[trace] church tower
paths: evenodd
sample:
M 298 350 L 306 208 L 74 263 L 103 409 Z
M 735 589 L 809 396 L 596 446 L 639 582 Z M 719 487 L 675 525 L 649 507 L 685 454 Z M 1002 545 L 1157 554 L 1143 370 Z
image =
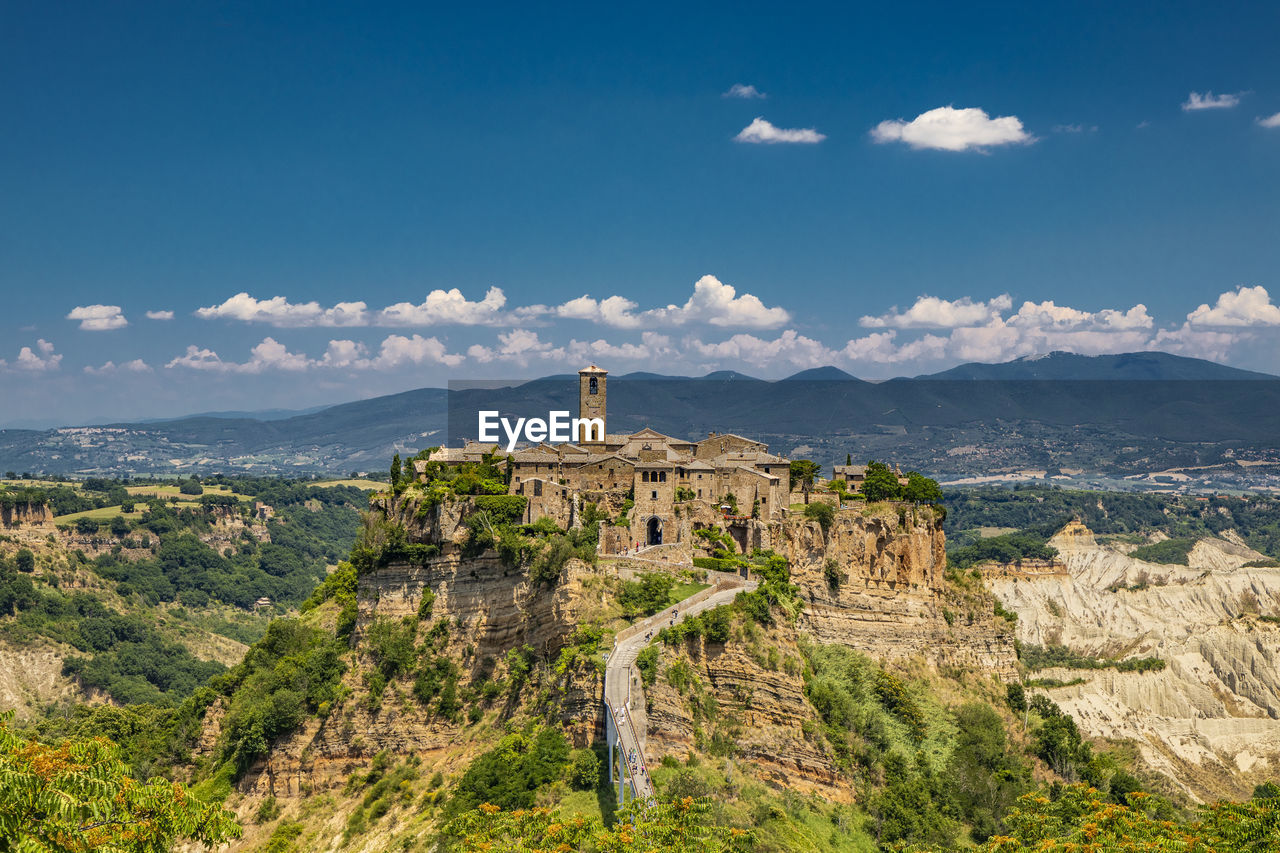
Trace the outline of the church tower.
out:
M 591 419 L 599 419 L 602 424 L 606 424 L 606 389 L 607 371 L 592 365 L 579 371 L 580 382 L 579 397 L 579 418 L 584 420 Z M 585 446 L 603 445 L 605 439 L 606 429 L 600 428 L 599 433 L 591 432 L 590 439 L 580 442 Z

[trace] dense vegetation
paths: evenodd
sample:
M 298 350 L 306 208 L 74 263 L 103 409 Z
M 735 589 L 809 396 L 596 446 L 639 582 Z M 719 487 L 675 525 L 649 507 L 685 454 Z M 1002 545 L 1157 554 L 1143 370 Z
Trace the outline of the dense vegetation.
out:
M 1190 552 L 1195 544 L 1196 540 L 1192 538 L 1176 538 L 1138 547 L 1129 553 L 1132 558 L 1148 562 L 1164 564 L 1188 565 Z
M 166 500 L 137 498 L 141 512 L 132 517 L 122 514 L 133 500 L 125 489 L 128 481 L 96 480 L 38 490 L 45 500 L 86 501 L 92 506 L 122 504 L 122 513 L 108 519 L 79 518 L 75 532 L 103 550 L 91 561 L 79 550 L 67 553 L 54 547 L 38 560 L 26 547 L 7 559 L 0 555 L 0 630 L 10 642 L 27 643 L 40 636 L 72 647 L 80 653 L 66 657 L 63 670 L 87 688 L 100 689 L 121 703 L 179 703 L 210 678 L 226 670 L 220 663 L 199 660 L 182 644 L 162 632 L 161 623 L 184 623 L 252 643 L 265 627 L 265 618 L 248 614 L 263 597 L 280 606 L 299 606 L 326 575 L 326 568 L 348 552 L 359 523 L 359 510 L 368 502 L 362 491 L 348 487 L 319 487 L 304 481 L 240 479 L 233 484 L 273 501 L 274 516 L 258 529 L 272 540 L 264 542 L 247 524 L 230 545 L 218 521 L 247 515 L 249 507 L 233 494 L 209 493 L 190 506 L 176 506 Z M 94 572 L 125 600 L 108 604 L 93 587 L 68 593 L 59 588 L 77 572 Z M 244 622 L 213 615 L 209 608 L 220 605 L 243 610 Z M 165 603 L 181 603 L 159 618 L 149 609 Z M 223 537 L 216 547 L 201 538 Z
M 958 546 L 970 543 L 979 527 L 1029 530 L 1048 536 L 1072 519 L 1079 519 L 1097 535 L 1145 534 L 1159 529 L 1175 540 L 1190 540 L 1234 530 L 1252 547 L 1269 556 L 1280 556 L 1280 499 L 1266 496 L 1217 496 L 1199 497 L 1141 493 L 1098 492 L 1023 486 L 1012 488 L 949 489 L 943 501 L 948 513 L 944 528 L 950 542 Z
M 0 632 L 12 642 L 24 643 L 39 635 L 68 645 L 87 656 L 75 655 L 65 658 L 63 672 L 78 678 L 84 686 L 105 691 L 118 702 L 178 702 L 210 678 L 226 669 L 219 663 L 196 659 L 184 646 L 165 639 L 150 620 L 138 614 L 123 614 L 106 606 L 95 595 L 80 591 L 64 594 L 61 590 L 38 587 L 18 566 L 18 561 L 0 557 L 0 617 L 17 616 L 0 623 Z
M 1049 795 L 1038 792 L 1024 795 L 1007 819 L 1009 831 L 982 848 L 987 853 L 1080 853 L 1084 851 L 1175 851 L 1179 853 L 1263 853 L 1280 849 L 1280 797 L 1257 797 L 1242 803 L 1222 802 L 1199 808 L 1189 818 L 1171 812 L 1166 800 L 1139 792 L 1130 793 L 1121 804 L 1083 783 L 1049 791 Z
M 1015 563 L 1028 559 L 1049 560 L 1057 556 L 1057 550 L 1047 544 L 1046 537 L 1033 531 L 1024 531 L 979 539 L 971 544 L 955 548 L 948 552 L 948 564 L 961 570 L 984 562 Z
M 1158 658 L 1128 658 L 1124 659 L 1096 658 L 1076 653 L 1064 646 L 1040 646 L 1024 644 L 1019 646 L 1019 657 L 1022 663 L 1028 670 L 1033 671 L 1056 667 L 1084 669 L 1115 669 L 1122 672 L 1138 672 L 1157 671 L 1165 668 L 1165 661 Z
M 617 821 L 607 827 L 596 821 L 546 808 L 504 810 L 493 804 L 485 804 L 454 819 L 447 830 L 461 853 L 500 850 L 510 853 L 540 853 L 551 850 L 591 853 L 621 853 L 628 851 L 651 853 L 731 853 L 753 849 L 751 832 L 741 829 L 713 824 L 711 805 L 704 799 L 686 797 L 645 806 L 633 803 L 617 815 Z

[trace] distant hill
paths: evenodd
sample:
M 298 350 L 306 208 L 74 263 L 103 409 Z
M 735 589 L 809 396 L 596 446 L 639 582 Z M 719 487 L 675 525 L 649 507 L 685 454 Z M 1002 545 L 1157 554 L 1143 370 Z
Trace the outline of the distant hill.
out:
M 891 459 L 951 478 L 997 475 L 1004 471 L 1064 469 L 1110 470 L 1117 478 L 1218 463 L 1243 472 L 1233 459 L 1270 459 L 1280 445 L 1280 378 L 1156 352 L 1092 357 L 1057 353 L 995 365 L 964 365 L 936 375 L 869 383 L 831 366 L 807 370 L 778 381 L 765 381 L 730 370 L 694 378 L 642 373 L 611 376 L 609 388 L 609 431 L 630 432 L 648 425 L 670 435 L 695 438 L 715 430 L 760 437 L 781 453 L 798 452 L 826 462 L 849 455 Z M 477 409 L 496 409 L 504 415 L 532 416 L 551 411 L 577 408 L 577 375 L 565 374 L 502 387 L 480 387 L 454 392 L 429 388 L 353 402 L 283 418 L 197 416 L 152 423 L 121 423 L 71 430 L 0 430 L 0 470 L 74 474 L 212 471 L 345 473 L 383 469 L 393 453 L 409 454 L 475 434 Z M 1256 479 L 1275 469 L 1280 486 L 1280 459 L 1276 466 L 1246 469 Z M 1233 455 L 1252 447 L 1264 449 L 1257 454 Z
M 1206 360 L 1173 355 L 1161 352 L 1144 352 L 1108 355 L 1088 356 L 1059 351 L 1043 355 L 1027 356 L 1003 363 L 967 363 L 939 373 L 915 377 L 924 380 L 1080 380 L 1207 381 L 1236 380 L 1274 380 L 1280 377 L 1230 367 Z
M 801 371 L 780 381 L 863 381 L 840 369 L 832 366 L 825 366 Z

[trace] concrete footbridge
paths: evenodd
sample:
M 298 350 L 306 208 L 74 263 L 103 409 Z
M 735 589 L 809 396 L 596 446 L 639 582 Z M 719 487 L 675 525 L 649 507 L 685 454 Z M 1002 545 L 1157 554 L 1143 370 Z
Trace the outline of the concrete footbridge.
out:
M 604 684 L 604 699 L 610 763 L 610 782 L 617 785 L 619 805 L 625 804 L 628 795 L 648 801 L 653 797 L 653 788 L 645 753 L 647 729 L 647 716 L 641 677 L 635 663 L 640 651 L 654 641 L 662 628 L 672 626 L 694 615 L 733 601 L 740 592 L 754 590 L 758 583 L 730 573 L 709 572 L 710 587 L 650 617 L 640 621 L 618 634 L 607 661 Z

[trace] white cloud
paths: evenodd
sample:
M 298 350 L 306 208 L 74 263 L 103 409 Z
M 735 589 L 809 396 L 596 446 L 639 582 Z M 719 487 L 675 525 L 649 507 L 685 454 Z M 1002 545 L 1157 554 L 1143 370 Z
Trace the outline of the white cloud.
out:
M 735 136 L 735 141 L 746 143 L 771 144 L 785 143 L 800 144 L 815 144 L 827 139 L 825 135 L 812 128 L 785 129 L 777 127 L 762 117 L 757 117 L 745 128 Z
M 1038 303 L 1024 302 L 1014 314 L 1006 316 L 1013 304 L 1006 294 L 984 303 L 967 298 L 948 300 L 921 296 L 909 311 L 863 318 L 861 325 L 889 330 L 849 341 L 841 352 L 848 360 L 879 363 L 938 362 L 948 360 L 998 362 L 1021 356 L 1063 350 L 1088 355 L 1150 349 L 1154 322 L 1141 303 L 1125 310 L 1113 309 L 1087 311 L 1046 301 Z M 900 342 L 896 329 L 947 328 L 947 334 L 927 334 L 915 340 Z
M 289 352 L 287 348 L 273 338 L 268 337 L 251 349 L 249 361 L 242 363 L 224 361 L 215 351 L 190 345 L 183 356 L 175 357 L 166 364 L 166 368 L 182 367 L 213 372 L 255 374 L 276 370 L 291 372 L 301 372 L 316 364 L 305 355 Z
M 409 365 L 436 364 L 451 367 L 459 366 L 465 359 L 463 355 L 448 353 L 445 344 L 435 337 L 425 337 L 415 334 L 410 337 L 399 335 L 390 335 L 382 341 L 377 358 L 358 360 L 353 363 L 354 367 L 378 370 L 399 368 Z
M 19 369 L 34 372 L 46 372 L 58 369 L 62 358 L 62 354 L 55 354 L 53 344 L 43 339 L 38 339 L 35 350 L 24 345 L 20 350 L 14 366 Z
M 615 295 L 598 301 L 588 295 L 583 295 L 550 309 L 543 306 L 535 306 L 526 310 L 544 313 L 550 313 L 559 318 L 585 320 L 618 328 L 637 328 L 644 324 L 644 319 L 634 314 L 638 304 L 626 297 Z
M 1187 323 L 1194 327 L 1225 327 L 1280 326 L 1280 308 L 1272 303 L 1268 292 L 1262 285 L 1251 287 L 1239 286 L 1236 290 L 1222 293 L 1213 307 L 1203 303 L 1187 315 Z
M 841 355 L 851 362 L 896 363 L 919 361 L 932 361 L 944 358 L 946 354 L 947 338 L 931 334 L 927 334 L 916 340 L 900 345 L 896 344 L 897 331 L 891 329 L 885 332 L 875 332 L 861 338 L 850 340 L 841 351 Z
M 297 327 L 427 326 L 441 324 L 480 325 L 500 323 L 504 318 L 501 311 L 507 300 L 501 288 L 491 287 L 481 301 L 468 301 L 458 288 L 430 291 L 422 303 L 400 302 L 371 313 L 365 301 L 341 302 L 327 308 L 314 301 L 303 303 L 291 303 L 281 296 L 260 300 L 243 291 L 218 305 L 200 308 L 194 313 L 204 319 L 225 319 L 254 323 L 263 323 L 282 328 Z M 149 312 L 148 316 L 168 313 L 171 318 L 173 312 Z M 157 316 L 153 319 L 168 319 Z
M 251 358 L 242 368 L 244 372 L 257 373 L 269 370 L 280 370 L 292 372 L 304 371 L 314 364 L 306 355 L 289 352 L 285 346 L 269 336 L 268 337 L 251 349 Z
M 726 98 L 750 99 L 764 99 L 768 96 L 759 90 L 753 85 L 747 85 L 736 83 L 721 95 Z
M 751 294 L 737 295 L 735 288 L 718 280 L 714 275 L 704 275 L 695 284 L 693 293 L 683 306 L 669 305 L 665 308 L 651 310 L 644 314 L 645 320 L 680 325 L 695 322 L 703 322 L 717 326 L 730 326 L 756 328 L 775 328 L 790 321 L 790 313 L 780 307 L 766 307 L 758 297 Z
M 80 321 L 80 329 L 94 331 L 114 330 L 127 326 L 128 322 L 119 306 L 95 304 L 77 307 L 70 311 L 66 319 Z
M 320 362 L 321 366 L 337 368 L 347 368 L 356 367 L 367 354 L 367 349 L 363 343 L 350 340 L 331 340 L 328 344 L 326 351 Z
M 223 362 L 216 352 L 206 348 L 202 348 L 190 344 L 183 355 L 174 358 L 165 364 L 166 368 L 183 367 L 191 369 L 223 372 L 234 369 L 234 363 Z
M 1215 95 L 1210 91 L 1203 94 L 1193 91 L 1189 94 L 1188 100 L 1181 105 L 1184 111 L 1195 111 L 1209 109 L 1217 109 L 1232 108 L 1239 105 L 1242 93 Z
M 1058 305 L 1053 300 L 1036 304 L 1027 300 L 1008 321 L 1012 325 L 1033 329 L 1066 331 L 1088 329 L 1122 331 L 1153 328 L 1154 321 L 1147 313 L 1146 305 L 1139 304 L 1123 312 L 1113 309 L 1104 309 L 1095 313 Z
M 799 334 L 794 330 L 786 330 L 778 338 L 771 340 L 763 339 L 750 334 L 741 333 L 719 343 L 706 343 L 691 337 L 685 339 L 684 344 L 687 350 L 704 358 L 743 362 L 757 366 L 769 366 L 780 362 L 803 368 L 822 366 L 831 363 L 837 355 L 820 342 Z
M 1075 134 L 1079 134 L 1087 132 L 1092 133 L 1098 130 L 1098 125 L 1087 125 L 1077 123 L 1073 124 L 1061 124 L 1053 126 L 1052 130 L 1056 133 Z
M 1195 328 L 1189 323 L 1184 323 L 1181 327 L 1171 330 L 1159 329 L 1149 348 L 1177 354 L 1223 362 L 1227 360 L 1229 353 L 1234 346 L 1249 336 L 1247 332 L 1227 332 Z
M 109 375 L 122 372 L 131 373 L 152 373 L 152 369 L 143 359 L 135 359 L 118 365 L 112 361 L 108 361 L 99 367 L 85 366 L 83 371 L 90 375 Z
M 1259 117 L 1256 122 L 1263 127 L 1268 128 L 1280 128 L 1280 112 L 1278 112 L 1268 117 Z
M 149 319 L 161 321 L 165 321 L 174 319 L 174 312 L 171 310 L 147 310 L 144 315 Z
M 507 300 L 501 288 L 490 287 L 482 301 L 468 301 L 458 288 L 431 291 L 421 304 L 402 302 L 387 307 L 378 312 L 373 325 L 388 326 L 419 326 L 443 324 L 474 325 L 494 324 L 501 321 L 501 311 Z
M 757 297 L 747 292 L 739 296 L 735 288 L 710 275 L 704 275 L 695 283 L 693 293 L 683 305 L 670 304 L 665 307 L 637 312 L 638 304 L 623 296 L 613 296 L 598 300 L 588 295 L 572 299 L 558 306 L 537 305 L 518 308 L 512 313 L 518 318 L 530 320 L 545 316 L 567 319 L 583 320 L 620 329 L 631 329 L 658 326 L 678 326 L 699 323 L 728 327 L 775 328 L 786 324 L 792 318 L 784 308 L 767 306 Z
M 290 303 L 283 295 L 264 300 L 259 300 L 242 291 L 219 305 L 200 308 L 194 314 L 203 319 L 226 319 L 248 322 L 264 323 L 277 327 L 333 327 L 366 325 L 368 320 L 366 303 L 362 302 L 345 302 L 326 309 L 314 301 L 298 304 Z
M 876 143 L 904 142 L 914 149 L 935 149 L 951 151 L 980 150 L 994 146 L 1031 143 L 1036 139 L 1024 131 L 1021 120 L 1014 116 L 991 118 L 983 109 L 945 106 L 924 112 L 909 122 L 901 119 L 883 121 L 869 132 Z
M 858 323 L 865 328 L 949 328 L 978 325 L 999 317 L 1002 311 L 1010 309 L 1013 301 L 1006 293 L 985 302 L 976 302 L 967 297 L 951 300 L 925 295 L 918 297 L 915 303 L 905 312 L 899 312 L 896 306 L 883 316 L 863 316 Z
M 564 357 L 571 359 L 648 361 L 674 354 L 669 337 L 653 332 L 643 332 L 641 344 L 629 343 L 614 344 L 602 339 L 588 342 L 573 340 L 564 348 Z

